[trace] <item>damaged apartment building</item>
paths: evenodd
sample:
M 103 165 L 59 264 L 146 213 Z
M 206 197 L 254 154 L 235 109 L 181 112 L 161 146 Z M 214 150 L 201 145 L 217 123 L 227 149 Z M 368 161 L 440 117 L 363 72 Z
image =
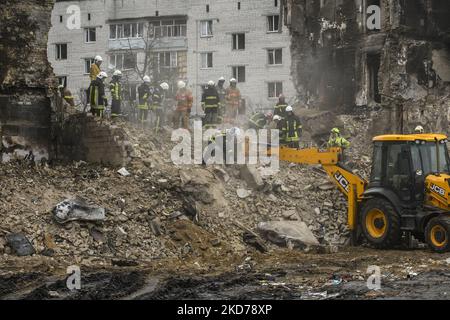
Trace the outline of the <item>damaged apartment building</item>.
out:
M 373 119 L 373 134 L 392 131 L 409 133 L 414 125 L 423 125 L 427 131 L 434 130 L 447 132 L 450 116 L 450 27 L 450 2 L 441 0 L 283 0 L 282 11 L 284 23 L 290 28 L 292 39 L 291 49 L 292 55 L 292 75 L 300 100 L 307 106 L 342 112 L 354 111 L 358 108 L 367 107 L 377 111 Z

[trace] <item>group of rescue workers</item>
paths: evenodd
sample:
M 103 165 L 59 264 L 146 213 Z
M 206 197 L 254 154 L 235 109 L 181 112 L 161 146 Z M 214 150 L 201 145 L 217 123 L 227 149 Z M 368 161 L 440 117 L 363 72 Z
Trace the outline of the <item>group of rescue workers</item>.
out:
M 201 103 L 204 114 L 203 123 L 203 129 L 216 129 L 224 123 L 231 124 L 235 122 L 239 114 L 242 100 L 240 91 L 237 87 L 237 80 L 233 78 L 229 80 L 229 87 L 225 88 L 225 78 L 221 77 L 216 85 L 212 79 L 203 89 Z M 272 112 L 265 113 L 257 112 L 249 117 L 248 128 L 259 130 L 266 128 L 278 129 L 280 133 L 280 145 L 295 148 L 299 148 L 303 128 L 301 120 L 294 112 L 293 107 L 287 104 L 285 96 L 281 94 Z M 166 82 L 160 83 L 153 82 L 149 76 L 144 76 L 142 84 L 137 88 L 138 94 L 137 114 L 138 120 L 143 123 L 147 122 L 150 109 L 156 117 L 152 117 L 153 128 L 161 128 L 165 123 L 165 114 L 169 106 L 165 103 L 170 86 Z M 92 114 L 98 117 L 104 117 L 108 102 L 105 87 L 105 81 L 108 77 L 107 73 L 100 70 L 103 60 L 101 56 L 96 56 L 90 70 L 90 85 L 87 92 Z M 189 129 L 189 121 L 194 99 L 192 93 L 187 87 L 185 81 L 178 81 L 175 98 L 176 107 L 172 119 L 174 129 L 181 128 Z M 122 74 L 121 70 L 116 70 L 109 84 L 111 96 L 111 118 L 114 120 L 122 115 L 123 90 L 122 85 Z M 328 143 L 328 147 L 339 147 L 345 149 L 351 144 L 342 136 L 338 128 L 333 128 Z M 66 102 L 74 107 L 74 99 L 69 90 L 60 85 L 60 93 Z M 223 131 L 218 130 L 216 135 L 226 135 L 230 133 L 237 134 L 237 127 Z

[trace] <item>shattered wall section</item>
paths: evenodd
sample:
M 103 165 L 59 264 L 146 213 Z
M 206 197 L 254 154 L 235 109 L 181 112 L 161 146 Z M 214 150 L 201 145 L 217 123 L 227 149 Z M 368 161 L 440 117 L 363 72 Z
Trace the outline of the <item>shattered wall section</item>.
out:
M 0 151 L 3 161 L 28 156 L 35 160 L 48 159 L 52 151 L 50 146 L 51 136 L 51 117 L 52 111 L 51 102 L 47 88 L 51 86 L 52 70 L 47 60 L 47 34 L 50 28 L 50 18 L 53 5 L 53 0 L 3 0 L 0 6 L 0 65 L 0 133 L 2 140 Z
M 105 122 L 100 122 L 91 115 L 81 114 L 74 114 L 67 118 L 57 134 L 58 138 L 56 151 L 57 155 L 57 159 L 65 161 L 80 160 L 92 163 L 100 163 L 105 165 L 120 166 L 124 166 L 130 159 L 133 150 L 130 142 L 127 141 L 127 136 L 124 130 L 117 126 L 111 125 Z
M 292 73 L 298 92 L 299 100 L 306 105 L 339 112 L 348 111 L 367 106 L 381 108 L 378 117 L 374 118 L 371 134 L 377 134 L 387 132 L 410 132 L 416 125 L 421 124 L 428 130 L 448 132 L 449 106 L 447 102 L 449 96 L 450 72 L 450 2 L 446 1 L 416 0 L 383 0 L 325 1 L 285 0 L 283 4 L 284 21 L 290 28 L 292 35 L 292 52 L 293 58 Z M 367 23 L 368 15 L 366 11 L 369 5 L 379 5 L 381 12 L 381 30 L 369 30 Z

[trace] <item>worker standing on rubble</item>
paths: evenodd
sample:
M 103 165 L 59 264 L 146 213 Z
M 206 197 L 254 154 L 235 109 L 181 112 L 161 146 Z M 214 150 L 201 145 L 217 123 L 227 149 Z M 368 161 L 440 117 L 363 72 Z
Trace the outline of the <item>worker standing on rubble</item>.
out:
M 122 85 L 121 83 L 122 73 L 120 70 L 116 70 L 113 75 L 112 79 L 110 83 L 110 90 L 112 98 L 111 105 L 111 116 L 113 120 L 117 119 L 121 114 L 121 106 L 123 94 L 122 93 Z
M 241 99 L 241 95 L 240 91 L 237 87 L 237 81 L 235 78 L 231 78 L 233 79 L 230 79 L 230 87 L 226 89 L 226 100 L 227 108 L 226 113 L 227 113 L 225 122 L 229 123 L 235 121 L 237 117 L 240 106 Z
M 90 79 L 91 81 L 95 81 L 96 80 L 98 75 L 101 71 L 101 69 L 100 68 L 103 61 L 102 57 L 98 55 L 99 56 L 96 56 L 94 60 L 94 64 L 91 65 L 90 70 Z
M 202 99 L 201 101 L 203 110 L 205 114 L 203 128 L 207 130 L 216 127 L 218 124 L 218 120 L 217 118 L 219 105 L 220 103 L 220 98 L 218 93 L 216 89 L 214 81 L 210 80 L 202 95 Z
M 285 117 L 286 109 L 288 106 L 285 101 L 285 97 L 282 93 L 279 97 L 279 100 L 274 109 L 274 115 L 277 115 L 283 118 Z
M 279 131 L 279 144 L 282 145 L 286 145 L 283 129 L 284 123 L 283 123 L 284 121 L 282 117 L 278 115 L 274 115 L 276 116 L 273 116 L 273 121 L 271 124 L 270 130 L 271 129 L 275 129 Z
M 162 105 L 162 94 L 159 85 L 156 85 L 151 88 L 151 101 L 152 103 L 151 108 L 153 116 L 153 127 L 157 133 L 158 130 L 159 131 L 161 123 Z
M 218 112 L 217 116 L 219 125 L 220 124 L 222 124 L 224 119 L 225 114 L 226 102 L 226 90 L 224 86 L 225 82 L 225 78 L 224 77 L 220 77 L 218 81 L 217 88 L 217 92 L 219 96 L 220 104 L 219 102 Z
M 166 122 L 166 116 L 168 107 L 169 109 L 168 100 L 169 88 L 170 88 L 169 84 L 165 82 L 164 82 L 160 84 L 161 92 L 161 106 L 159 118 L 160 120 L 160 127 L 164 126 Z
M 272 120 L 273 116 L 273 114 L 269 112 L 270 113 L 265 114 L 261 112 L 257 112 L 251 116 L 248 123 L 248 127 L 251 129 L 257 130 L 261 130 L 265 128 Z
M 143 78 L 143 82 L 138 88 L 138 96 L 139 102 L 138 106 L 139 112 L 138 117 L 142 124 L 148 119 L 148 115 L 150 100 L 151 99 L 150 84 L 151 80 L 149 76 L 144 76 Z
M 191 91 L 186 87 L 186 83 L 183 81 L 179 81 L 177 85 L 178 89 L 176 96 L 177 107 L 174 114 L 173 121 L 174 129 L 177 129 L 181 127 L 185 129 L 189 129 L 189 119 L 193 103 L 193 97 Z M 182 124 L 180 125 L 180 120 Z
M 292 106 L 287 106 L 285 112 L 286 110 L 285 118 L 283 122 L 282 133 L 283 131 L 284 140 L 287 145 L 292 148 L 299 148 L 299 144 L 300 138 L 302 131 L 302 125 L 299 118 L 294 114 Z
M 105 86 L 104 81 L 108 76 L 106 72 L 100 72 L 97 76 L 97 78 L 91 82 L 90 89 L 90 98 L 91 110 L 92 114 L 101 118 L 103 117 L 105 108 L 108 106 L 108 102 L 105 91 Z
M 416 127 L 415 130 L 415 134 L 424 134 L 424 128 L 420 125 Z
M 331 134 L 328 143 L 328 147 L 331 148 L 340 148 L 344 150 L 350 147 L 350 142 L 341 136 L 340 130 L 338 128 L 334 128 L 331 130 Z
M 61 98 L 71 106 L 73 107 L 75 106 L 74 99 L 73 95 L 72 95 L 71 91 L 62 85 L 58 86 L 58 87 Z

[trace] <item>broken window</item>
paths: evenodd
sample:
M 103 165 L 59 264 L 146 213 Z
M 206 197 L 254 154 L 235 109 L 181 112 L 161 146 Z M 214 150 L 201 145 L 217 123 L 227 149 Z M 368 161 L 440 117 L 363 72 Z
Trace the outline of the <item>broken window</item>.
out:
M 268 32 L 278 32 L 279 30 L 279 15 L 272 15 L 274 16 L 269 16 L 267 17 L 268 21 Z
M 247 81 L 246 80 L 246 70 L 245 66 L 235 66 L 233 67 L 232 68 L 232 77 L 236 79 L 239 83 Z
M 281 65 L 282 63 L 282 49 L 269 49 L 268 52 L 268 64 L 271 65 Z
M 67 44 L 56 44 L 56 60 L 66 60 L 67 58 Z
M 283 83 L 281 82 L 271 82 L 269 83 L 268 84 L 268 97 L 271 98 L 276 98 L 280 96 L 283 92 Z
M 373 101 L 377 103 L 381 103 L 381 97 L 379 89 L 379 81 L 378 76 L 380 68 L 381 60 L 381 54 L 368 54 L 367 57 L 368 80 L 368 87 L 369 98 Z
M 63 86 L 66 87 L 67 87 L 67 76 L 59 76 L 58 78 L 57 76 L 58 82 L 58 84 Z
M 241 33 L 237 34 L 233 34 L 232 37 L 232 49 L 235 50 L 245 50 L 245 35 L 244 33 Z

